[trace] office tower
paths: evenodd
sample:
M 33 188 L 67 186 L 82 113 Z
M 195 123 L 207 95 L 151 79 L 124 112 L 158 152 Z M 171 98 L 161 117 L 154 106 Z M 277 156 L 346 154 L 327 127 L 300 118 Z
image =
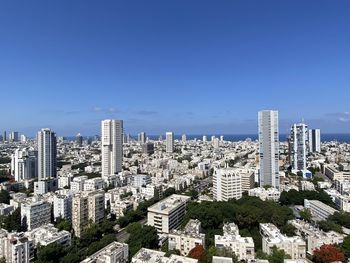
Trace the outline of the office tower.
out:
M 7 141 L 7 133 L 5 130 L 3 133 L 3 142 Z
M 219 138 L 214 138 L 213 145 L 214 149 L 218 149 L 219 147 L 219 141 L 220 143 Z
M 183 134 L 182 137 L 182 143 L 186 144 L 185 143 L 187 142 L 187 138 L 186 134 Z
M 80 133 L 79 132 L 76 136 L 76 143 L 78 146 L 82 146 L 83 140 L 83 135 L 82 137 Z
M 241 176 L 236 169 L 230 168 L 224 168 L 220 169 L 215 169 L 213 175 L 213 196 L 214 200 L 221 201 L 227 201 L 231 199 L 240 199 L 242 196 L 242 189 Z
M 309 132 L 309 151 L 312 152 L 321 152 L 321 138 L 320 129 L 310 129 Z
M 12 142 L 18 142 L 18 132 L 11 132 L 9 136 L 9 141 Z
M 11 172 L 14 177 L 15 177 L 15 181 L 20 182 L 25 180 L 37 178 L 38 174 L 38 152 L 32 149 L 26 148 L 22 149 L 16 149 L 14 154 L 12 154 L 11 168 Z
M 142 144 L 146 142 L 146 133 L 144 132 L 142 132 L 138 134 L 138 142 Z
M 26 136 L 22 134 L 20 137 L 20 141 L 24 143 L 27 141 L 27 137 Z
M 45 180 L 51 178 L 56 178 L 57 172 L 57 149 L 56 134 L 48 128 L 45 128 L 38 132 L 37 136 L 38 152 L 38 181 Z
M 103 120 L 102 123 L 101 151 L 102 155 L 102 177 L 107 176 L 113 175 L 117 174 L 122 171 L 123 149 L 122 139 L 123 131 L 123 120 Z
M 154 143 L 149 142 L 145 142 L 147 143 L 142 144 L 142 152 L 145 154 L 153 154 L 154 152 Z
M 174 149 L 174 136 L 173 132 L 167 132 L 166 135 L 166 152 L 169 153 L 173 153 Z
M 224 136 L 222 134 L 220 137 L 220 141 L 223 142 L 224 140 Z
M 214 136 L 215 135 L 211 136 L 211 142 L 213 142 L 214 141 L 216 137 Z
M 204 135 L 202 139 L 203 142 L 207 142 L 207 136 Z
M 299 170 L 303 171 L 307 169 L 306 164 L 306 159 L 308 151 L 308 129 L 307 125 L 303 123 L 298 123 L 300 124 L 294 124 L 291 129 L 291 132 L 289 140 L 290 146 L 290 161 L 293 170 Z
M 258 113 L 259 145 L 260 169 L 259 173 L 260 179 L 260 186 L 269 185 L 276 188 L 279 188 L 279 134 L 278 115 L 278 111 L 265 110 Z

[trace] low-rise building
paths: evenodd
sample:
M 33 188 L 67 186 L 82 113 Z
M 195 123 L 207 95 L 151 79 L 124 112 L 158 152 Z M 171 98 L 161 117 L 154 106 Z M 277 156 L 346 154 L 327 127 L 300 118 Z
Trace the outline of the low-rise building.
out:
M 108 245 L 89 257 L 82 261 L 82 263 L 127 263 L 128 261 L 128 244 L 115 242 L 112 242 L 112 243 Z
M 71 236 L 70 232 L 64 230 L 60 231 L 51 224 L 47 224 L 32 230 L 33 231 L 26 232 L 25 235 L 32 240 L 34 240 L 34 243 L 36 247 L 41 246 L 46 246 L 54 243 L 59 244 L 65 247 L 69 247 L 71 244 Z
M 262 238 L 262 249 L 264 253 L 271 254 L 273 247 L 275 246 L 279 249 L 283 249 L 286 254 L 290 255 L 292 259 L 300 259 L 306 257 L 306 243 L 301 237 L 297 236 L 292 237 L 288 237 L 282 234 L 278 228 L 272 224 L 269 223 L 265 224 L 260 224 L 260 231 Z
M 228 249 L 232 252 L 237 256 L 239 260 L 251 260 L 255 258 L 254 247 L 254 240 L 250 237 L 242 237 L 239 233 L 238 226 L 234 223 L 227 223 L 229 224 L 224 224 L 223 229 L 223 235 L 215 235 L 215 247 L 218 249 Z
M 264 201 L 271 201 L 278 202 L 281 194 L 279 190 L 275 188 L 270 188 L 266 189 L 262 187 L 257 187 L 259 188 L 254 188 L 248 191 L 248 195 L 257 197 Z
M 179 250 L 181 256 L 187 256 L 190 251 L 194 248 L 199 245 L 205 246 L 205 234 L 200 233 L 201 229 L 201 223 L 199 220 L 195 220 L 191 219 L 186 225 L 183 230 L 171 230 L 168 236 L 168 246 L 169 250 Z
M 185 263 L 198 263 L 198 260 L 186 257 L 175 255 L 171 255 L 170 257 L 166 257 L 164 252 L 143 248 L 132 258 L 131 262 L 134 263 L 146 263 L 144 262 L 151 263 L 180 263 L 178 262 Z
M 301 237 L 306 241 L 307 247 L 307 252 L 309 255 L 313 255 L 313 251 L 318 248 L 325 244 L 339 244 L 343 242 L 344 236 L 344 235 L 333 231 L 327 232 L 325 232 L 306 222 L 302 220 L 292 220 L 288 222 L 293 225 L 296 229 L 296 234 Z
M 314 217 L 316 221 L 326 220 L 329 216 L 334 214 L 337 210 L 329 206 L 318 200 L 311 200 L 305 199 L 304 202 L 304 206 L 306 209 L 310 209 L 310 211 L 313 217 Z

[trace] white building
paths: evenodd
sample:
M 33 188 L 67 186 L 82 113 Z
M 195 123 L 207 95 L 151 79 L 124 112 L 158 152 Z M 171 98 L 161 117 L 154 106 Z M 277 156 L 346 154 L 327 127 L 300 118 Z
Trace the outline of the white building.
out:
M 320 201 L 316 200 L 309 200 L 305 199 L 304 202 L 304 206 L 306 209 L 310 209 L 310 211 L 315 220 L 321 221 L 322 220 L 326 220 L 329 216 L 334 214 L 337 210 L 327 205 Z
M 227 201 L 231 199 L 240 199 L 242 196 L 242 191 L 241 176 L 236 169 L 230 168 L 223 168 L 219 169 L 215 168 L 213 175 L 213 196 L 214 200 L 221 201 Z
M 51 222 L 51 204 L 43 201 L 36 201 L 34 202 L 30 202 L 22 203 L 21 208 L 21 220 L 26 222 L 29 231 L 33 229 L 37 228 L 43 225 L 48 224 Z
M 70 232 L 64 230 L 60 231 L 51 224 L 47 224 L 27 232 L 25 234 L 27 237 L 34 241 L 36 247 L 41 246 L 46 246 L 55 243 L 61 245 L 65 247 L 69 247 L 71 244 L 71 236 Z
M 173 132 L 166 132 L 166 152 L 169 153 L 173 153 L 174 149 L 174 136 Z
M 232 252 L 237 256 L 239 260 L 251 260 L 255 258 L 254 245 L 254 240 L 250 237 L 243 237 L 239 234 L 239 230 L 237 225 L 233 223 L 224 224 L 223 229 L 223 236 L 215 235 L 215 247 L 218 249 L 228 249 Z
M 104 180 L 101 178 L 98 177 L 96 178 L 89 179 L 84 181 L 84 191 L 89 191 L 102 190 L 104 187 Z
M 189 201 L 190 197 L 182 195 L 178 195 L 174 194 L 148 208 L 147 224 L 156 228 L 159 233 L 164 233 L 169 234 L 170 230 L 178 228 L 181 224 L 186 212 L 186 205 Z
M 279 132 L 278 111 L 265 110 L 259 112 L 258 116 L 259 128 L 259 146 L 260 168 L 259 174 L 260 178 L 260 186 L 269 185 L 276 188 L 279 188 Z
M 115 241 L 90 256 L 81 262 L 82 263 L 125 263 L 129 262 L 128 259 L 129 251 L 128 244 L 124 243 L 119 243 Z
M 248 193 L 249 196 L 253 196 L 258 197 L 262 200 L 265 201 L 267 200 L 277 202 L 279 201 L 281 193 L 278 189 L 274 188 L 270 188 L 266 189 L 262 187 L 258 187 L 260 188 L 254 188 L 249 190 Z
M 38 177 L 38 152 L 32 149 L 28 148 L 23 148 L 25 149 L 16 149 L 14 154 L 12 155 L 11 168 L 11 172 L 17 182 L 21 182 L 21 181 L 33 179 Z
M 102 171 L 102 177 L 108 176 L 112 175 L 117 174 L 122 171 L 123 151 L 123 120 L 103 120 L 102 123 L 102 128 L 101 147 L 102 147 L 101 151 L 102 161 L 101 159 Z
M 26 237 L 23 233 L 8 233 L 6 230 L 0 229 L 0 257 L 5 258 L 6 262 L 11 263 L 27 263 L 31 262 L 34 258 L 34 243 L 31 239 Z
M 132 258 L 131 263 L 183 263 L 198 263 L 198 260 L 186 257 L 175 255 L 174 254 L 169 257 L 164 256 L 167 253 L 159 251 L 143 248 L 139 250 L 136 255 Z
M 145 187 L 147 185 L 152 183 L 152 178 L 148 175 L 139 174 L 137 175 L 133 175 L 131 178 L 131 185 L 137 188 Z
M 84 184 L 87 179 L 88 181 L 88 177 L 86 176 L 77 176 L 79 177 L 74 177 L 70 185 L 70 188 L 73 193 L 76 193 L 80 192 L 84 190 Z
M 290 146 L 290 153 L 292 169 L 295 170 L 303 171 L 307 169 L 306 159 L 308 152 L 308 146 L 309 142 L 308 129 L 307 125 L 303 123 L 298 123 L 300 124 L 293 124 L 289 140 Z
M 55 219 L 60 218 L 64 219 L 70 222 L 71 222 L 72 218 L 72 195 L 70 194 L 56 194 L 54 197 L 54 203 L 53 201 L 54 211 L 54 217 Z
M 321 138 L 320 129 L 310 129 L 309 132 L 309 151 L 312 152 L 321 152 Z
M 146 143 L 146 133 L 144 132 L 142 132 L 138 134 L 138 142 L 142 144 Z
M 56 157 L 57 153 L 56 138 L 56 134 L 48 128 L 45 128 L 38 132 L 37 136 L 38 150 L 38 177 L 39 181 L 42 180 L 52 178 L 56 178 L 57 172 L 57 161 Z
M 195 220 L 191 219 L 186 225 L 183 230 L 178 230 L 172 229 L 168 236 L 168 249 L 171 250 L 175 250 L 175 249 L 180 251 L 180 255 L 187 256 L 190 251 L 198 245 L 205 247 L 205 234 L 200 233 L 201 231 L 201 224 L 199 220 Z
M 339 244 L 343 243 L 344 237 L 344 235 L 333 231 L 327 232 L 325 232 L 306 222 L 301 220 L 290 220 L 289 223 L 293 225 L 296 229 L 296 234 L 304 239 L 305 239 L 307 246 L 307 252 L 309 255 L 313 255 L 313 251 L 318 248 L 325 244 Z
M 262 238 L 262 249 L 264 253 L 271 254 L 274 246 L 275 246 L 279 249 L 283 249 L 286 254 L 290 255 L 292 259 L 301 259 L 306 257 L 306 243 L 303 239 L 298 236 L 290 237 L 283 235 L 280 231 L 275 225 L 269 223 L 267 224 L 260 224 L 260 231 Z

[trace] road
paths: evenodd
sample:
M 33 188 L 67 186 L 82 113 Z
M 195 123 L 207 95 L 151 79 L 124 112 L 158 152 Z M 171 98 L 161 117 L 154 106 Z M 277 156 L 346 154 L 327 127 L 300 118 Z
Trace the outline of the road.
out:
M 129 235 L 126 231 L 126 228 L 121 229 L 116 235 L 117 239 L 118 242 L 125 243 L 129 237 Z M 140 223 L 141 225 L 145 225 L 147 221 L 147 218 L 143 219 L 137 222 Z
M 199 192 L 197 193 L 201 193 L 208 188 L 212 181 L 212 177 L 208 177 L 204 179 L 199 182 L 199 184 L 194 187 L 195 190 Z

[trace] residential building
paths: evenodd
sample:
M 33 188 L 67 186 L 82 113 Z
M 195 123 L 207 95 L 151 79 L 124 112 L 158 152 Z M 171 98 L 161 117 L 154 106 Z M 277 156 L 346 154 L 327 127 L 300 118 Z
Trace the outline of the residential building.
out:
M 168 246 L 169 250 L 176 250 L 180 251 L 180 255 L 187 256 L 190 251 L 194 248 L 199 245 L 205 246 L 205 234 L 200 233 L 201 231 L 201 223 L 199 220 L 195 220 L 191 219 L 186 225 L 183 230 L 174 230 L 176 229 L 171 230 L 168 236 Z
M 166 135 L 166 152 L 169 153 L 173 153 L 174 149 L 174 136 L 173 132 L 167 132 Z
M 32 240 L 33 240 L 36 247 L 41 246 L 45 246 L 56 243 L 65 247 L 69 247 L 71 244 L 71 233 L 68 231 L 64 230 L 60 231 L 51 224 L 47 224 L 32 230 L 25 233 L 26 236 Z
M 33 149 L 29 148 L 25 148 L 21 149 L 16 149 L 14 153 L 11 157 L 12 157 L 11 166 L 11 172 L 13 176 L 14 174 L 15 180 L 15 181 L 20 182 L 27 180 L 34 179 L 38 177 L 38 152 Z
M 321 138 L 320 129 L 310 129 L 309 132 L 309 151 L 312 152 L 321 152 Z
M 258 116 L 259 128 L 259 153 L 260 163 L 259 178 L 261 187 L 268 185 L 279 189 L 279 132 L 278 111 L 265 110 L 259 112 Z
M 292 166 L 292 169 L 295 170 L 303 171 L 307 169 L 306 159 L 308 152 L 308 146 L 309 142 L 308 129 L 307 125 L 303 123 L 298 123 L 300 124 L 293 124 L 292 128 L 291 129 L 291 133 L 289 138 L 290 148 L 290 162 Z
M 102 123 L 102 132 L 101 143 L 102 147 L 101 152 L 102 158 L 101 162 L 102 168 L 102 177 L 106 177 L 117 174 L 122 171 L 123 151 L 123 120 L 103 120 Z
M 27 228 L 29 231 L 51 222 L 51 204 L 43 201 L 36 201 L 32 202 L 28 201 L 21 204 L 21 218 L 22 222 L 26 222 Z
M 291 220 L 290 219 L 289 224 L 293 225 L 296 229 L 296 234 L 301 237 L 306 241 L 307 247 L 307 252 L 309 255 L 313 255 L 314 250 L 319 248 L 323 245 L 326 244 L 339 244 L 343 243 L 344 237 L 344 235 L 333 231 L 325 232 L 321 230 L 309 223 L 305 221 L 301 220 Z
M 37 135 L 38 151 L 38 177 L 39 181 L 51 178 L 56 178 L 57 174 L 57 157 L 56 134 L 50 129 L 46 128 L 39 131 Z
M 125 263 L 129 262 L 128 258 L 129 254 L 129 251 L 128 244 L 124 243 L 121 243 L 114 241 L 94 254 L 90 256 L 81 262 L 82 263 Z
M 138 134 L 138 141 L 141 145 L 142 144 L 146 143 L 146 133 L 144 132 L 142 132 Z
M 280 198 L 281 193 L 278 189 L 274 188 L 268 188 L 266 189 L 262 187 L 258 187 L 260 188 L 255 188 L 251 189 L 248 191 L 248 195 L 251 196 L 259 197 L 261 200 L 266 201 L 271 201 L 278 202 Z
M 164 256 L 166 253 L 164 252 L 142 248 L 137 254 L 132 257 L 131 263 L 146 263 L 144 262 L 151 263 L 198 263 L 198 260 L 186 257 L 175 255 L 174 254 L 169 257 Z
M 6 262 L 11 263 L 27 263 L 31 262 L 34 258 L 34 244 L 33 240 L 25 236 L 24 233 L 8 233 L 6 230 L 0 229 L 0 257 L 5 258 Z
M 275 246 L 279 249 L 283 249 L 286 254 L 290 255 L 292 259 L 301 259 L 306 257 L 306 243 L 303 239 L 298 236 L 288 237 L 282 234 L 278 228 L 272 224 L 268 223 L 266 224 L 260 224 L 260 231 L 262 238 L 262 249 L 264 253 L 271 254 L 274 246 Z
M 72 195 L 70 194 L 57 194 L 54 196 L 54 200 L 53 204 L 54 208 L 53 210 L 55 220 L 58 218 L 64 219 L 70 222 L 72 221 Z
M 168 234 L 172 229 L 177 229 L 181 224 L 185 215 L 186 211 L 186 206 L 191 198 L 189 196 L 179 195 L 174 194 L 148 208 L 147 224 L 155 227 L 159 233 L 164 233 Z
M 90 222 L 98 224 L 101 223 L 104 218 L 105 211 L 105 202 L 104 191 L 96 191 L 94 192 L 84 192 L 78 193 L 73 196 L 72 203 L 72 226 L 76 236 L 80 237 L 83 231 L 89 226 Z
M 234 253 L 238 258 L 240 260 L 251 260 L 255 258 L 254 246 L 254 242 L 252 237 L 243 237 L 239 234 L 239 230 L 237 225 L 233 223 L 228 223 L 223 225 L 223 236 L 215 235 L 215 247 L 218 249 L 227 249 Z

